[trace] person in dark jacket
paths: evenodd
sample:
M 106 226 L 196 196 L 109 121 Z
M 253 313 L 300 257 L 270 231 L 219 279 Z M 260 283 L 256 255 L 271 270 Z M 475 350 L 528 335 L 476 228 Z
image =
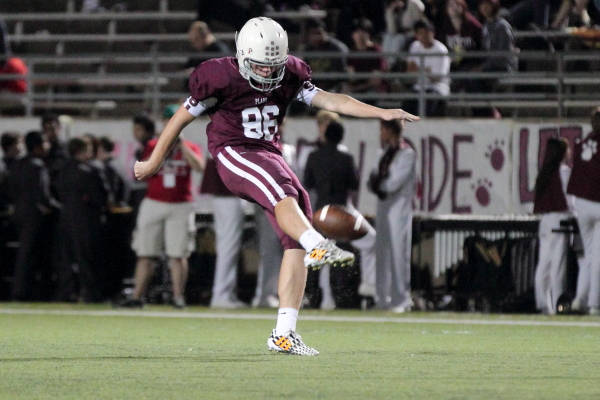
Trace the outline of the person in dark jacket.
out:
M 9 194 L 14 205 L 14 220 L 17 227 L 19 246 L 13 278 L 11 296 L 14 301 L 39 300 L 48 300 L 48 287 L 51 283 L 51 266 L 48 260 L 49 249 L 45 246 L 49 241 L 43 240 L 48 228 L 49 216 L 60 206 L 51 195 L 49 173 L 44 162 L 48 149 L 48 145 L 40 131 L 31 131 L 25 137 L 27 156 L 17 161 L 9 180 Z M 34 277 L 37 271 L 40 278 L 34 285 Z
M 352 155 L 339 149 L 344 136 L 344 128 L 339 122 L 330 121 L 324 133 L 325 141 L 322 146 L 309 155 L 305 170 L 304 183 L 307 189 L 314 189 L 316 193 L 315 209 L 318 210 L 328 204 L 351 205 L 351 200 L 359 189 L 359 175 L 354 159 Z M 361 282 L 357 292 L 365 298 L 375 296 L 375 230 L 369 226 L 369 232 L 365 237 L 351 242 L 352 246 L 360 250 L 360 262 Z M 321 280 L 320 285 L 323 294 L 320 306 L 323 309 L 333 309 L 336 305 L 328 280 L 329 276 L 326 267 L 320 271 L 320 278 L 313 272 L 309 272 L 309 285 L 314 291 L 314 280 Z M 336 298 L 341 301 L 341 292 L 347 291 L 340 282 L 344 281 L 347 277 L 338 275 L 338 271 L 332 273 L 334 287 L 342 287 Z M 309 293 L 313 306 L 317 300 Z
M 340 123 L 333 121 L 328 125 L 325 135 L 326 141 L 323 146 L 309 155 L 306 167 L 304 179 L 305 188 L 310 189 L 315 189 L 317 194 L 317 200 L 314 208 L 317 210 L 328 204 L 338 204 L 345 205 L 348 201 L 348 197 L 352 191 L 357 191 L 359 186 L 358 172 L 352 154 L 338 150 L 338 146 L 343 139 L 344 133 L 344 128 Z
M 89 164 L 92 157 L 92 147 L 81 138 L 75 137 L 68 142 L 69 153 L 71 158 L 61 172 L 59 181 L 60 197 L 63 208 L 61 215 L 61 223 L 64 228 L 70 254 L 63 264 L 60 275 L 60 292 L 59 299 L 67 301 L 75 301 L 79 295 L 85 302 L 98 302 L 102 300 L 102 256 L 104 251 L 101 244 L 106 242 L 101 239 L 107 211 L 108 193 L 98 170 Z M 77 270 L 72 268 L 75 263 Z
M 18 161 L 21 151 L 21 138 L 19 134 L 14 132 L 4 132 L 0 139 L 0 145 L 2 149 L 3 156 L 0 160 L 0 213 L 8 212 L 10 205 L 10 201 L 8 197 L 8 176 Z
M 128 181 L 124 174 L 123 169 L 113 154 L 115 144 L 113 140 L 106 136 L 98 138 L 98 143 L 97 160 L 103 164 L 103 170 L 108 184 L 113 196 L 113 201 L 115 206 L 126 206 L 128 202 L 130 189 Z

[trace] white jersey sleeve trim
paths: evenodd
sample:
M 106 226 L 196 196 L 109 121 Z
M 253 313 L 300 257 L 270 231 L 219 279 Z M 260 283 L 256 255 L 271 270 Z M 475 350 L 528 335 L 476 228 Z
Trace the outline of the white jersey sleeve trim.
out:
M 217 101 L 216 97 L 212 97 L 201 101 L 196 100 L 190 95 L 183 104 L 183 106 L 188 112 L 196 117 L 200 116 L 204 112 L 209 108 L 215 105 Z
M 296 97 L 296 100 L 300 101 L 308 105 L 311 105 L 312 100 L 318 91 L 322 90 L 313 85 L 310 81 L 306 81 L 303 86 L 302 88 L 298 93 Z

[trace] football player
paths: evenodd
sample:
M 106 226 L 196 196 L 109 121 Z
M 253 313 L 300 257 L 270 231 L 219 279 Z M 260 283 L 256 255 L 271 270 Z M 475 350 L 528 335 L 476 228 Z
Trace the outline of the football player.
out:
M 151 156 L 147 160 L 136 163 L 134 167 L 135 177 L 144 179 L 157 172 L 169 150 L 173 146 L 181 131 L 198 116 L 207 113 L 211 120 L 206 129 L 209 151 L 217 162 L 217 169 L 226 186 L 239 197 L 258 204 L 264 208 L 285 249 L 278 286 L 280 305 L 276 327 L 267 341 L 269 350 L 298 355 L 318 355 L 317 351 L 305 345 L 296 331 L 296 322 L 304 291 L 308 268 L 319 268 L 323 265 L 344 266 L 354 262 L 354 255 L 338 248 L 333 241 L 327 240 L 311 227 L 312 212 L 308 196 L 295 175 L 282 158 L 278 130 L 283 121 L 288 105 L 294 100 L 331 111 L 353 116 L 388 120 L 415 121 L 419 118 L 400 109 L 381 109 L 360 102 L 346 95 L 330 93 L 319 89 L 311 83 L 311 68 L 301 60 L 288 54 L 288 40 L 286 31 L 273 19 L 258 17 L 248 21 L 236 36 L 237 56 L 213 59 L 200 64 L 191 74 L 189 83 L 190 95 L 166 126 Z

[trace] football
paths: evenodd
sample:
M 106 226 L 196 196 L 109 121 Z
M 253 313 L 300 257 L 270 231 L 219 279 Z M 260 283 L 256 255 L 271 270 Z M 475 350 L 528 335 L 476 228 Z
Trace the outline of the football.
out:
M 340 241 L 349 241 L 359 239 L 367 234 L 369 225 L 361 213 L 356 210 L 340 205 L 326 205 L 315 213 L 313 217 L 313 225 L 315 229 L 328 238 Z

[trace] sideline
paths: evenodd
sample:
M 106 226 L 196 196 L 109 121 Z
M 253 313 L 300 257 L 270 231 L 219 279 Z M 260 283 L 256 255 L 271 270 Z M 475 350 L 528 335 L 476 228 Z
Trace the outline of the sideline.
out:
M 341 316 L 325 315 L 302 315 L 301 320 L 306 321 L 387 323 L 426 324 L 480 325 L 523 326 L 549 326 L 572 327 L 589 327 L 600 328 L 600 322 L 586 321 L 545 321 L 523 320 L 492 320 L 470 319 L 426 318 L 396 317 Z M 76 316 L 107 316 L 171 318 L 221 319 L 264 320 L 275 320 L 275 314 L 218 313 L 196 312 L 178 312 L 115 310 L 63 310 L 41 309 L 0 309 L 0 315 L 53 315 Z

